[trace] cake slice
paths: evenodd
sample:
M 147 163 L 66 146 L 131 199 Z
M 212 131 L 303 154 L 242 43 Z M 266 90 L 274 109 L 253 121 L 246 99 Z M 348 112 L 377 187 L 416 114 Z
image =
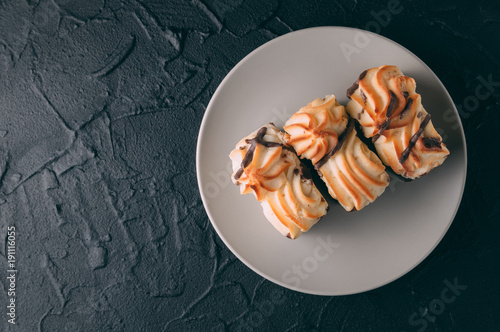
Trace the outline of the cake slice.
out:
M 295 239 L 308 230 L 327 212 L 328 204 L 314 184 L 307 170 L 302 164 L 293 150 L 284 140 L 284 134 L 275 125 L 270 123 L 264 126 L 241 140 L 230 154 L 234 172 L 231 178 L 235 184 L 239 185 L 241 194 L 247 194 L 252 193 L 261 204 L 263 208 L 265 216 L 278 231 L 289 238 Z
M 384 65 L 366 70 L 360 75 L 358 79 L 347 91 L 347 97 L 351 99 L 346 106 L 350 115 L 359 122 L 366 137 L 371 138 L 382 161 L 392 168 L 394 172 L 408 179 L 415 179 L 427 173 L 434 168 L 442 164 L 450 152 L 433 126 L 431 118 L 422 105 L 421 96 L 416 93 L 416 84 L 414 79 L 403 75 L 399 68 L 395 66 Z
M 310 159 L 315 168 L 326 185 L 331 196 L 339 201 L 343 208 L 348 211 L 355 209 L 360 210 L 380 196 L 389 183 L 390 177 L 385 171 L 385 167 L 380 160 L 359 138 L 354 127 L 354 122 L 349 116 L 343 106 L 339 104 L 334 95 L 329 95 L 322 99 L 320 98 L 314 100 L 294 114 L 285 124 L 284 129 L 287 133 L 285 139 L 287 143 L 294 147 L 299 157 Z

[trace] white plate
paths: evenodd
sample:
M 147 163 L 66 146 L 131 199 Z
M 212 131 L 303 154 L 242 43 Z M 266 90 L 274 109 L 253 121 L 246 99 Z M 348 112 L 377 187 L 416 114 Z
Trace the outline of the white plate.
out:
M 382 286 L 404 275 L 420 263 L 438 244 L 451 224 L 460 203 L 466 178 L 466 146 L 462 126 L 452 99 L 436 75 L 416 56 L 395 42 L 375 34 L 345 27 L 320 27 L 293 32 L 275 39 L 258 48 L 246 57 L 227 75 L 214 94 L 208 106 L 201 125 L 197 149 L 197 172 L 199 187 L 205 208 L 214 227 L 224 242 L 239 259 L 258 274 L 284 287 L 307 293 L 325 295 L 338 295 L 358 293 Z M 334 93 L 344 106 L 347 101 L 345 93 L 363 70 L 384 64 L 398 65 L 404 74 L 415 78 L 425 108 L 432 116 L 434 126 L 444 134 L 443 138 L 451 153 L 445 163 L 424 177 L 413 182 L 404 182 L 393 179 L 383 195 L 360 212 L 347 213 L 330 197 L 330 211 L 316 226 L 296 240 L 289 240 L 276 231 L 264 216 L 260 205 L 252 195 L 240 195 L 237 187 L 230 182 L 231 169 L 228 155 L 238 141 L 264 124 L 271 121 L 281 128 L 286 120 L 303 105 L 316 98 Z

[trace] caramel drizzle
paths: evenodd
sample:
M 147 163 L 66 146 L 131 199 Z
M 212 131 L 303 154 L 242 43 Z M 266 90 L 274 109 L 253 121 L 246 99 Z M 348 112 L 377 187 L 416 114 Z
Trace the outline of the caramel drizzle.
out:
M 318 170 L 339 150 L 340 150 L 347 138 L 350 133 L 354 128 L 354 121 L 351 117 L 346 128 L 341 134 L 338 139 L 338 141 L 335 147 L 327 154 L 320 159 L 314 166 L 316 170 Z
M 429 122 L 431 118 L 430 114 L 427 114 L 426 116 L 420 125 L 420 127 L 416 133 L 414 134 L 410 140 L 408 147 L 404 150 L 400 157 L 399 162 L 403 165 L 409 156 L 410 153 L 412 148 L 413 148 Z
M 267 130 L 267 127 L 262 127 L 257 133 L 255 137 L 251 139 L 246 139 L 245 142 L 250 145 L 241 163 L 240 169 L 234 174 L 234 179 L 237 180 L 241 177 L 244 172 L 244 169 L 250 164 L 253 159 L 254 153 L 257 146 L 259 143 L 265 147 L 283 147 L 283 144 L 275 142 L 267 142 L 263 140 Z
M 388 129 L 391 121 L 391 116 L 397 100 L 396 96 L 392 90 L 389 90 L 390 98 L 386 113 L 386 119 L 378 128 L 378 133 L 372 137 L 372 143 L 375 143 L 384 131 Z M 411 138 L 408 146 L 402 153 L 399 162 L 403 165 L 406 161 L 411 151 L 428 124 L 431 118 L 430 114 L 427 114 L 420 126 L 418 131 Z M 359 88 L 359 83 L 366 75 L 367 71 L 365 70 L 347 91 L 346 95 L 349 99 L 353 93 Z M 406 112 L 409 110 L 413 103 L 413 98 L 409 98 L 409 93 L 404 90 L 403 95 L 406 100 L 405 108 L 400 112 L 399 118 L 402 119 Z M 325 156 L 314 166 L 318 170 L 326 161 L 322 161 L 327 157 L 329 158 L 337 151 L 330 153 L 335 150 L 338 150 L 337 147 L 342 144 L 339 136 L 339 142 L 336 147 L 326 156 Z M 432 141 L 431 143 L 429 138 L 429 142 L 425 142 L 425 146 L 429 148 L 440 147 L 440 141 Z M 366 97 L 363 91 L 361 89 L 360 92 L 361 96 L 366 107 Z M 346 129 L 341 136 L 348 130 Z M 421 117 L 419 113 L 417 117 Z M 345 136 L 341 138 L 345 140 Z M 359 120 L 359 113 L 358 118 Z

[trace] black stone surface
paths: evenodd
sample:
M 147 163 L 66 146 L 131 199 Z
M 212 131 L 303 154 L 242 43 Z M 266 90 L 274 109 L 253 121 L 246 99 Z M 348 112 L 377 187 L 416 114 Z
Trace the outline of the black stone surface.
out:
M 174 0 L 0 0 L 0 8 L 0 271 L 1 331 L 236 331 L 499 331 L 500 218 L 497 128 L 500 121 L 500 3 L 495 1 L 403 1 L 401 13 L 382 16 L 392 2 L 340 1 Z M 289 291 L 260 277 L 238 261 L 217 236 L 206 215 L 198 191 L 195 169 L 196 139 L 205 108 L 217 86 L 233 66 L 253 49 L 280 35 L 305 27 L 339 25 L 372 29 L 406 47 L 428 64 L 444 83 L 460 111 L 468 143 L 468 177 L 463 201 L 451 228 L 436 250 L 414 270 L 391 284 L 363 294 L 340 297 L 320 297 Z M 7 322 L 9 290 L 6 247 L 8 226 L 16 227 L 16 326 Z M 455 280 L 468 288 L 456 291 L 455 297 L 440 307 L 442 292 Z M 494 82 L 484 87 L 484 80 Z

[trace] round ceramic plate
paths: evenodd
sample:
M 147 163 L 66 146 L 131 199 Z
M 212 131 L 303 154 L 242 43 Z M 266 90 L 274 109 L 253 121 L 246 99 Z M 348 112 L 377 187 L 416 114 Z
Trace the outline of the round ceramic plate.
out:
M 197 148 L 197 172 L 199 187 L 206 211 L 216 231 L 233 253 L 250 268 L 264 277 L 282 286 L 301 292 L 324 295 L 339 295 L 363 292 L 382 286 L 404 275 L 420 263 L 438 244 L 448 229 L 460 204 L 466 177 L 466 150 L 464 134 L 454 103 L 440 80 L 419 58 L 397 43 L 375 34 L 351 28 L 337 27 L 322 27 L 293 32 L 275 39 L 258 48 L 246 57 L 227 75 L 214 94 L 208 106 L 201 125 Z M 414 78 L 425 108 L 432 116 L 433 123 L 451 152 L 444 164 L 420 179 L 410 182 L 403 182 L 392 177 L 391 183 L 382 196 L 361 211 L 348 213 L 336 202 L 328 196 L 330 209 L 326 216 L 308 232 L 294 241 L 284 237 L 268 222 L 253 195 L 240 195 L 238 187 L 230 182 L 231 166 L 228 155 L 238 141 L 268 122 L 274 122 L 280 129 L 291 115 L 312 100 L 333 93 L 343 105 L 347 104 L 346 91 L 363 70 L 385 64 L 398 65 L 403 73 Z

